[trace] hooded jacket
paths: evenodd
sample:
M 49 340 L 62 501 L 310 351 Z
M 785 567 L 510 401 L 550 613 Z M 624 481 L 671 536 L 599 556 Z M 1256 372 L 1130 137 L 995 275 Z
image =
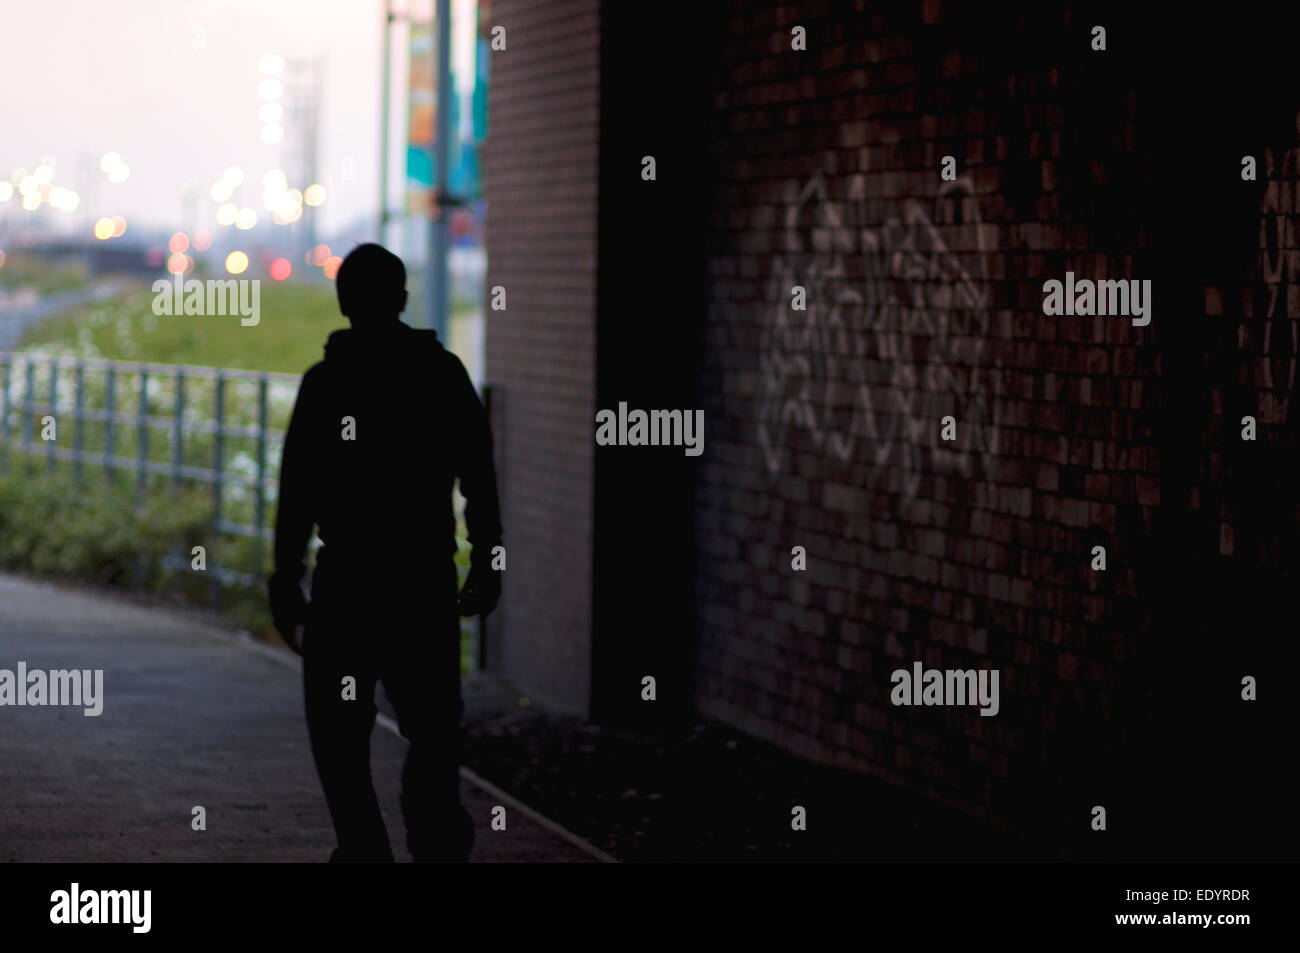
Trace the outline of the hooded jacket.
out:
M 306 549 L 314 524 L 322 542 L 313 583 L 313 601 L 324 597 L 336 604 L 366 598 L 362 588 L 378 585 L 395 592 L 427 588 L 420 584 L 449 564 L 456 549 L 452 491 L 457 478 L 466 501 L 465 517 L 476 564 L 487 562 L 502 533 L 488 417 L 460 360 L 442 346 L 435 333 L 396 322 L 384 328 L 339 330 L 329 335 L 323 359 L 304 374 L 283 446 L 275 536 L 275 571 L 270 584 L 273 607 L 300 595 Z

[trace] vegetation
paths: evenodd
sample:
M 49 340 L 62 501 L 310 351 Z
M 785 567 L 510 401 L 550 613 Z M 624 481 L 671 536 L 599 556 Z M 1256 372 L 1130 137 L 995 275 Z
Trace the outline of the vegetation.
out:
M 54 263 L 27 252 L 13 250 L 6 252 L 0 271 L 0 288 L 10 291 L 28 287 L 40 295 L 53 294 L 78 289 L 86 283 L 86 276 L 83 269 L 74 265 Z

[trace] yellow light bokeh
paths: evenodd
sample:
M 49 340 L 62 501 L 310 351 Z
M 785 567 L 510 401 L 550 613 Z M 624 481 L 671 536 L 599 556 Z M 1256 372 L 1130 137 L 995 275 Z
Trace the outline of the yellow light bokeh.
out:
M 303 194 L 303 200 L 306 205 L 314 207 L 319 206 L 324 203 L 326 196 L 326 190 L 321 184 L 312 184 L 307 188 Z
M 113 237 L 114 229 L 114 223 L 110 218 L 104 217 L 97 220 L 93 229 L 95 237 L 100 240 L 106 240 Z
M 248 268 L 249 260 L 246 254 L 237 250 L 230 252 L 225 261 L 225 266 L 228 273 L 236 275 L 243 273 Z

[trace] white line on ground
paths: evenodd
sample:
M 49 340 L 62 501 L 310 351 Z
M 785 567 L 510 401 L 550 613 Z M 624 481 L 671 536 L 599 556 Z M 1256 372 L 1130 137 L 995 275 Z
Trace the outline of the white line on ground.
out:
M 603 863 L 618 863 L 617 859 L 611 856 L 491 783 L 480 777 L 466 766 L 460 766 L 460 775 L 469 783 L 507 804 L 513 809 Z M 299 661 L 292 655 L 261 642 L 248 633 L 240 633 L 239 642 L 249 649 L 299 671 Z M 389 717 L 381 713 L 377 717 L 377 722 L 394 735 L 401 737 L 397 724 Z

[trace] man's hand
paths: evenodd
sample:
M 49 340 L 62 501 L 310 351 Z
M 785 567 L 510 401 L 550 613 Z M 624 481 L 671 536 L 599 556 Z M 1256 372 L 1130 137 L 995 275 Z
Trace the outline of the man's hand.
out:
M 303 656 L 303 641 L 304 625 L 299 625 L 293 628 L 291 634 L 287 634 L 281 633 L 283 640 L 290 649 L 298 656 Z
M 477 615 L 485 617 L 495 609 L 501 596 L 501 583 L 498 571 L 489 568 L 485 569 L 472 565 L 457 602 L 457 608 L 460 615 L 465 617 Z
M 307 602 L 297 581 L 284 581 L 273 575 L 268 585 L 270 606 L 274 625 L 289 648 L 297 654 L 302 656 L 302 643 L 301 630 L 306 620 L 307 610 Z

